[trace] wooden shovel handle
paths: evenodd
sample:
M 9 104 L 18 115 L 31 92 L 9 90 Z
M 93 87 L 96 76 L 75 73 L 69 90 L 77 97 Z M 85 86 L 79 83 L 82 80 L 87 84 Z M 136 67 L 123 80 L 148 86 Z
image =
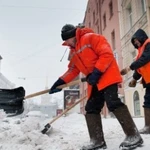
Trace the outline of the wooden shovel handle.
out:
M 72 86 L 80 83 L 81 82 L 85 82 L 86 80 L 86 78 L 80 78 L 82 79 L 78 79 L 74 81 L 70 82 L 66 84 L 61 85 L 56 88 L 58 88 L 62 89 L 66 87 Z M 48 93 L 50 90 L 51 89 L 47 89 L 45 90 L 31 94 L 24 97 L 24 99 L 26 99 L 30 98 L 44 94 Z
M 49 124 L 51 124 L 58 119 L 63 115 L 67 113 L 67 112 L 78 104 L 86 98 L 86 96 L 81 99 L 75 102 L 74 104 L 67 108 L 59 115 L 49 122 Z

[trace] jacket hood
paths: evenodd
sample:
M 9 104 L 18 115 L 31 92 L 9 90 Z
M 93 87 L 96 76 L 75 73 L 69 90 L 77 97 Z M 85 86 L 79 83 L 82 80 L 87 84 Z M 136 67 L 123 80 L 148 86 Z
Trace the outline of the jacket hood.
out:
M 85 27 L 83 28 L 77 28 L 76 33 L 76 38 L 78 42 L 82 36 L 88 33 L 94 33 L 94 31 L 90 28 Z
M 142 46 L 144 43 L 148 38 L 148 37 L 144 30 L 140 29 L 138 29 L 134 34 L 131 39 L 131 43 L 132 43 L 134 47 L 138 49 L 138 46 L 134 44 L 134 39 L 137 39 L 141 44 Z

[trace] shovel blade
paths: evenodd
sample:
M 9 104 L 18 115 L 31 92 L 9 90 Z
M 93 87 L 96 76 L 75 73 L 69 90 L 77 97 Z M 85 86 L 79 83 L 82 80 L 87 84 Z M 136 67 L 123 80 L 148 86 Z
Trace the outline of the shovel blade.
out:
M 52 128 L 50 124 L 48 124 L 50 123 L 46 124 L 44 128 L 41 132 L 43 133 L 41 134 L 44 134 L 48 133 L 51 129 Z
M 6 114 L 12 114 L 9 116 L 13 115 L 12 116 L 21 114 L 24 111 L 23 102 L 25 94 L 25 91 L 23 87 L 17 87 L 19 88 L 9 89 L 0 89 L 0 109 L 3 109 L 4 110 Z

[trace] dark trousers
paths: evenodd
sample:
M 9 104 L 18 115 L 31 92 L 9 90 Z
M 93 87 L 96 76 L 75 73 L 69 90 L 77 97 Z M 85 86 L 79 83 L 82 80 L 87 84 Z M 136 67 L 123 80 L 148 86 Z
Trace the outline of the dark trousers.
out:
M 144 103 L 143 107 L 150 108 L 150 87 L 146 87 L 144 99 Z
M 111 85 L 102 90 L 98 91 L 97 86 L 93 86 L 92 92 L 90 97 L 85 107 L 86 113 L 97 114 L 99 114 L 101 111 L 104 105 L 105 100 L 107 105 L 107 106 L 109 110 L 109 111 L 113 111 L 119 107 L 124 105 L 125 104 L 121 102 L 120 98 L 118 98 L 118 85 L 116 84 L 112 84 L 114 85 Z

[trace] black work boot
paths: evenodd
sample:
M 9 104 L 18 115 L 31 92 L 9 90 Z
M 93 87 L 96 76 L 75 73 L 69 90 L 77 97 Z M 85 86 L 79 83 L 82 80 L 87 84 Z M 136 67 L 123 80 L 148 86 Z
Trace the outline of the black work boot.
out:
M 113 112 L 116 117 L 120 123 L 122 127 L 125 134 L 126 134 L 126 138 L 124 140 L 120 145 L 120 148 L 124 150 L 132 149 L 142 145 L 143 141 L 135 124 L 132 118 L 126 105 L 125 105 L 123 106 L 122 106 L 118 108 L 114 111 Z
M 144 114 L 145 120 L 145 124 L 144 129 L 143 127 L 140 131 L 139 129 L 140 134 L 150 134 L 150 108 L 144 108 Z
M 82 149 L 80 150 L 94 150 L 105 149 L 107 148 L 104 138 L 102 128 L 101 118 L 100 114 L 86 114 L 85 117 L 86 120 L 89 133 L 90 139 L 91 144 L 87 146 L 82 147 Z

